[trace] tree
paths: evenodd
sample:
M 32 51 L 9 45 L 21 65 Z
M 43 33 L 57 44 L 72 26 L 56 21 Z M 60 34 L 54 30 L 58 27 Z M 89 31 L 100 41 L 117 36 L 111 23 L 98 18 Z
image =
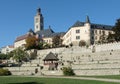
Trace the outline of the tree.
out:
M 47 43 L 43 43 L 43 48 L 46 49 L 51 47 L 51 45 Z
M 7 59 L 7 55 L 2 53 L 0 55 L 0 59 L 3 59 L 1 60 L 6 59 Z
M 67 76 L 74 76 L 75 74 L 72 68 L 68 67 L 63 67 L 63 69 L 62 70 L 64 75 Z
M 30 50 L 29 55 L 29 59 L 32 60 L 36 58 L 37 56 L 37 50 L 35 48 L 34 50 Z
M 27 50 L 32 49 L 38 49 L 39 47 L 39 45 L 40 39 L 35 37 L 36 36 L 28 36 L 26 40 L 26 46 L 25 44 L 26 49 L 29 49 Z
M 12 74 L 8 69 L 4 69 L 0 68 L 0 76 L 5 76 L 12 75 Z
M 86 46 L 86 42 L 83 40 L 82 39 L 79 43 L 79 46 L 84 47 L 82 46 Z
M 38 44 L 38 49 L 43 49 L 43 46 L 44 42 L 42 41 L 41 40 Z
M 70 47 L 74 46 L 73 45 L 73 43 L 70 43 Z
M 53 37 L 52 41 L 53 39 L 53 47 L 58 47 L 62 46 L 62 40 L 60 36 L 59 35 L 55 35 L 57 36 Z
M 20 48 L 18 48 L 14 50 L 13 51 L 13 59 L 14 59 L 18 62 L 22 62 L 26 57 L 27 59 L 28 53 L 23 50 L 23 49 L 19 47 Z
M 114 36 L 114 34 L 111 34 L 109 31 L 109 34 L 107 38 L 107 41 L 108 43 L 113 42 L 115 41 Z
M 104 34 L 100 36 L 99 44 L 100 43 L 106 43 L 107 41 L 107 36 Z
M 120 41 L 120 18 L 118 19 L 117 20 L 114 27 L 113 28 L 114 34 L 114 38 L 116 41 Z

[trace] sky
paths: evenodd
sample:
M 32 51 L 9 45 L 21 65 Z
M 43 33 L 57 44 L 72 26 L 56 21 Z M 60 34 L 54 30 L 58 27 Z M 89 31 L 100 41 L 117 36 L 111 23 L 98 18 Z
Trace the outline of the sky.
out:
M 44 29 L 47 29 L 49 26 L 50 25 L 52 29 L 56 32 L 66 32 L 77 20 L 84 22 L 86 18 L 87 14 L 89 16 L 91 23 L 103 24 L 110 25 L 114 25 L 117 19 L 120 18 L 120 0 L 0 0 L 0 48 L 9 45 L 13 45 L 16 38 L 17 37 L 23 35 L 27 33 L 29 29 L 33 29 L 34 31 L 34 16 L 36 15 L 36 11 L 40 6 L 44 19 Z

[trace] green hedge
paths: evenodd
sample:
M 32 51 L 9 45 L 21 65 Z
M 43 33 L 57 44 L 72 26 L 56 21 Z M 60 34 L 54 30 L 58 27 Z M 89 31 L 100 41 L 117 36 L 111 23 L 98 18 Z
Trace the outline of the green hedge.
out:
M 64 75 L 67 76 L 71 76 L 75 75 L 75 74 L 72 68 L 68 67 L 63 67 L 63 69 L 62 70 Z
M 0 76 L 3 76 L 12 75 L 10 71 L 7 69 L 2 69 L 1 67 L 0 72 Z

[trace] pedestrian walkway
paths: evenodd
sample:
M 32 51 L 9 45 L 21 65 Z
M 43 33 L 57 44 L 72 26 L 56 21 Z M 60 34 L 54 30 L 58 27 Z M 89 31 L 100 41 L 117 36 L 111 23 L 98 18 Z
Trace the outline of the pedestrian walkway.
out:
M 85 77 L 78 77 L 72 76 L 74 77 L 70 76 L 30 76 L 33 77 L 37 77 L 50 78 L 62 78 L 75 79 L 88 80 L 94 80 L 99 81 L 112 82 L 120 83 L 120 80 L 116 79 L 112 79 L 102 78 L 97 78 Z

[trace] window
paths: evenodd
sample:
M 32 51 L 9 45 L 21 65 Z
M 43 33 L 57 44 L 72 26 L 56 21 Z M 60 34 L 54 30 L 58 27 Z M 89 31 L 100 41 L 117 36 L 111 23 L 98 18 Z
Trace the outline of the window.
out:
M 80 36 L 76 36 L 76 40 L 80 39 Z
M 100 29 L 99 34 L 101 34 L 101 30 Z
M 95 34 L 97 34 L 97 30 L 95 30 Z
M 95 40 L 97 40 L 97 36 L 95 36 Z
M 102 34 L 105 35 L 105 31 L 102 31 Z
M 92 34 L 94 34 L 94 30 L 92 30 Z
M 76 30 L 76 33 L 80 33 L 80 30 Z
M 38 22 L 38 18 L 36 18 L 36 24 Z
M 36 25 L 37 30 L 38 29 L 38 25 Z
M 94 40 L 94 37 L 92 35 L 92 40 Z

